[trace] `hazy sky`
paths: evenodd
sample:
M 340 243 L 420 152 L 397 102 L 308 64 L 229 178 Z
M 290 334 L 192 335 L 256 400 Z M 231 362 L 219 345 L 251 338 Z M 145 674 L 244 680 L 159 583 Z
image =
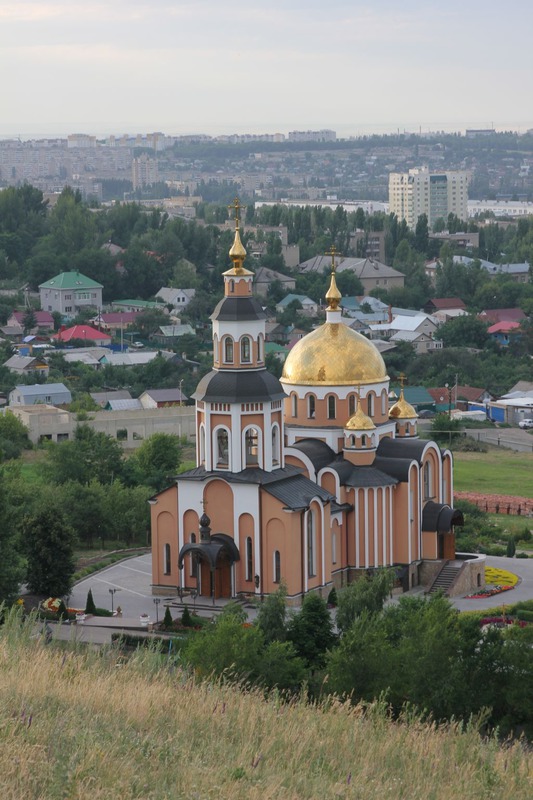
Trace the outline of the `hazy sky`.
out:
M 331 127 L 341 135 L 398 128 L 455 129 L 469 127 L 533 128 L 533 1 L 525 0 L 503 3 L 492 0 L 285 0 L 105 0 L 0 0 L 0 136 L 84 132 L 100 134 L 160 130 L 166 133 L 286 132 L 293 129 Z

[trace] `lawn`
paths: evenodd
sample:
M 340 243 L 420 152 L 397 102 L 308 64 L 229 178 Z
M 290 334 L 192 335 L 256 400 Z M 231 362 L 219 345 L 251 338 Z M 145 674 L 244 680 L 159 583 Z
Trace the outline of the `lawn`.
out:
M 454 490 L 459 491 L 465 491 L 478 492 L 486 494 L 498 494 L 533 498 L 533 454 L 516 452 L 493 447 L 486 453 L 454 452 Z

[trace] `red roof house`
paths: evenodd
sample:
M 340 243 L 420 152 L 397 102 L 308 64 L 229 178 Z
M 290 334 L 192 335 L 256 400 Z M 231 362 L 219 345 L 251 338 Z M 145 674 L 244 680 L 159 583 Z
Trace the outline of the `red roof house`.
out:
M 88 325 L 77 325 L 65 330 L 61 330 L 58 334 L 51 338 L 57 342 L 66 343 L 76 340 L 81 340 L 87 343 L 88 346 L 102 346 L 111 344 L 112 337 Z

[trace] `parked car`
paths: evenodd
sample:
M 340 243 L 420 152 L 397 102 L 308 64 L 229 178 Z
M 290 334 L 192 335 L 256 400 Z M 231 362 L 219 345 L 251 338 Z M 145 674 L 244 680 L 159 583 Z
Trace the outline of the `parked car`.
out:
M 529 418 L 528 418 L 521 420 L 519 423 L 519 427 L 523 429 L 528 429 L 533 428 L 533 419 Z

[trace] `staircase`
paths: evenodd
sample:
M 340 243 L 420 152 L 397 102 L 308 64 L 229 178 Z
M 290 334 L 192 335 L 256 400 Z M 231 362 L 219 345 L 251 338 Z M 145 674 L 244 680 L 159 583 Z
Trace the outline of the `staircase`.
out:
M 427 591 L 427 594 L 432 594 L 440 591 L 447 595 L 448 595 L 450 589 L 453 585 L 462 568 L 462 562 L 460 561 L 451 560 L 446 562 L 436 576 Z

